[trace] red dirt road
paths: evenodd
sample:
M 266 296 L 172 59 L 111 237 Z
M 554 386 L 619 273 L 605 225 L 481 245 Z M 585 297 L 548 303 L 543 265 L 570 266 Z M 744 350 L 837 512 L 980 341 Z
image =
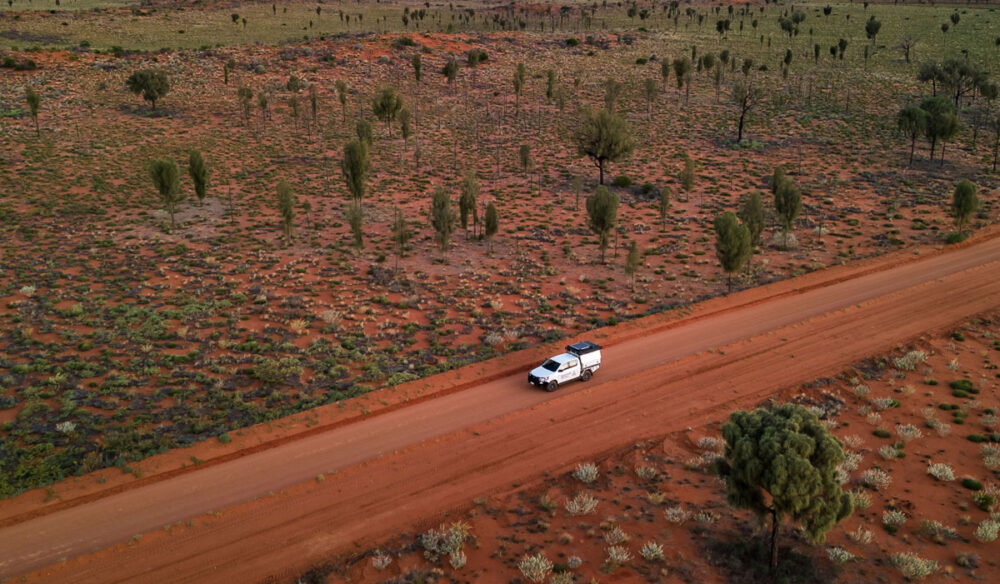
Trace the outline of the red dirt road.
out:
M 29 582 L 219 582 L 288 581 L 310 565 L 399 531 L 492 492 L 496 492 L 622 445 L 724 417 L 731 408 L 752 406 L 774 390 L 838 372 L 858 358 L 885 351 L 929 331 L 945 329 L 971 316 L 1000 306 L 1000 238 L 994 237 L 955 251 L 929 256 L 908 264 L 686 322 L 670 329 L 605 347 L 605 366 L 591 382 L 568 385 L 553 395 L 528 388 L 522 373 L 402 408 L 268 450 L 0 529 L 0 579 L 30 572 Z M 225 512 L 200 520 L 194 528 L 160 529 L 167 525 L 229 507 Z M 82 555 L 155 530 L 136 545 L 122 545 L 94 554 Z

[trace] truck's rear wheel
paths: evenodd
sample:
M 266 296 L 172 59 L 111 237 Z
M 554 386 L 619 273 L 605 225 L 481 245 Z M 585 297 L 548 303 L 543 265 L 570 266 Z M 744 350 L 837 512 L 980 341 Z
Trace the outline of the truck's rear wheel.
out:
M 545 387 L 546 391 L 551 392 L 555 392 L 558 388 L 558 382 L 554 381 L 550 381 Z
M 581 380 L 585 382 L 590 380 L 592 373 L 590 370 L 586 370 L 582 373 L 581 378 Z

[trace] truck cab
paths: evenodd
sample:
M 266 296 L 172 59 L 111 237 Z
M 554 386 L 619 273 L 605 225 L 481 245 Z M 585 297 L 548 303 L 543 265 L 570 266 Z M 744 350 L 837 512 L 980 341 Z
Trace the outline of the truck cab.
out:
M 533 385 L 543 387 L 548 391 L 555 391 L 560 384 L 579 379 L 586 382 L 598 370 L 601 364 L 600 346 L 590 341 L 585 341 L 568 345 L 565 352 L 546 359 L 542 364 L 531 371 L 528 376 L 529 383 Z

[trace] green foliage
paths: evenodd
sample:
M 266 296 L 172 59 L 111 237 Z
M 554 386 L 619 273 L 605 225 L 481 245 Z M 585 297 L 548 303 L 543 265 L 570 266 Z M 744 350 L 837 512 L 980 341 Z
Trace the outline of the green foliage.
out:
M 450 197 L 444 189 L 439 187 L 434 192 L 432 196 L 430 217 L 432 226 L 435 231 L 436 239 L 441 247 L 441 251 L 446 251 L 456 222 L 456 218 L 455 213 L 451 205 Z
M 605 263 L 605 252 L 609 243 L 609 236 L 617 223 L 619 197 L 601 184 L 593 195 L 587 198 L 586 205 L 590 229 L 598 236 L 601 253 L 601 264 Z
M 722 268 L 727 275 L 727 286 L 731 292 L 732 286 L 732 274 L 743 268 L 752 253 L 750 230 L 745 225 L 741 224 L 736 214 L 728 211 L 717 216 L 714 221 L 714 228 L 716 236 L 715 246 L 716 254 Z
M 390 87 L 384 87 L 378 91 L 372 102 L 372 109 L 375 116 L 386 124 L 388 130 L 391 137 L 391 124 L 396 118 L 402 107 L 402 98 L 394 88 Z
M 979 491 L 983 489 L 983 486 L 981 482 L 975 479 L 970 477 L 965 477 L 961 482 L 962 486 L 967 489 L 975 491 Z
M 954 112 L 954 107 L 949 100 L 939 97 L 932 97 L 924 99 L 919 107 L 927 113 L 927 121 L 924 129 L 924 133 L 931 146 L 930 158 L 933 160 L 936 146 L 939 141 L 948 141 L 954 136 L 958 129 L 958 119 Z
M 303 367 L 297 358 L 289 357 L 278 360 L 262 360 L 252 367 L 251 374 L 265 386 L 273 386 L 285 383 L 290 376 L 300 375 L 303 371 Z
M 459 66 L 457 62 L 453 59 L 449 59 L 443 67 L 442 73 L 446 78 L 449 85 L 453 84 L 457 76 L 459 70 Z
M 630 244 L 629 251 L 626 258 L 625 269 L 625 273 L 628 275 L 634 289 L 635 275 L 641 263 L 642 257 L 636 241 L 632 240 Z
M 168 93 L 170 86 L 169 80 L 165 72 L 158 70 L 145 69 L 134 72 L 126 81 L 126 86 L 128 90 L 137 95 L 141 94 L 143 99 L 151 103 L 151 107 L 155 110 L 156 102 Z
M 801 210 L 802 203 L 801 194 L 791 179 L 784 175 L 784 170 L 780 167 L 776 167 L 771 186 L 775 197 L 775 209 L 782 223 L 785 247 L 787 250 L 788 237 L 794 222 Z
M 249 123 L 253 100 L 253 90 L 245 86 L 241 86 L 237 92 L 238 101 L 241 107 L 245 123 Z
M 422 79 L 422 63 L 421 58 L 419 53 L 415 53 L 411 59 L 411 63 L 413 70 L 415 79 L 418 84 Z
M 604 185 L 604 166 L 607 161 L 615 162 L 623 159 L 632 153 L 635 147 L 630 124 L 620 115 L 605 109 L 596 112 L 586 107 L 582 112 L 582 118 L 575 134 L 575 139 L 579 154 L 590 157 L 599 169 L 600 185 Z
M 777 524 L 786 517 L 801 524 L 806 534 L 815 542 L 822 542 L 827 532 L 837 523 L 853 512 L 852 498 L 843 491 L 837 476 L 837 468 L 845 459 L 841 444 L 815 415 L 802 406 L 786 404 L 775 408 L 733 412 L 721 431 L 726 442 L 725 457 L 719 465 L 720 474 L 726 479 L 727 500 L 735 507 L 749 509 L 761 516 L 769 513 L 772 517 L 772 568 L 777 564 L 776 546 Z
M 365 193 L 367 176 L 370 166 L 368 143 L 360 139 L 349 142 L 344 148 L 344 156 L 341 163 L 341 169 L 346 181 L 349 193 L 352 200 L 359 202 L 363 199 Z
M 524 63 L 518 63 L 513 78 L 513 87 L 516 99 L 515 103 L 516 109 L 519 108 L 519 101 L 521 93 L 522 93 L 525 80 L 526 71 Z
M 361 118 L 356 123 L 355 128 L 355 132 L 358 140 L 366 145 L 370 148 L 373 143 L 373 135 L 372 124 L 366 118 Z
M 30 85 L 26 87 L 25 94 L 26 102 L 28 106 L 36 128 L 36 136 L 40 136 L 40 132 L 38 124 L 38 117 L 41 101 L 40 95 Z
M 686 152 L 683 155 L 683 166 L 679 177 L 682 189 L 685 193 L 689 193 L 693 189 L 695 177 L 695 166 L 694 162 Z
M 412 236 L 412 232 L 409 229 L 402 211 L 399 207 L 394 207 L 394 217 L 392 225 L 392 236 L 396 251 L 396 267 L 398 270 L 398 260 L 403 254 L 407 244 Z
M 963 231 L 968 221 L 977 210 L 978 212 L 980 205 L 980 201 L 977 194 L 977 186 L 966 179 L 962 179 L 956 186 L 952 199 L 951 208 L 952 213 L 955 218 L 956 230 L 960 233 Z
M 149 166 L 149 174 L 154 185 L 158 192 L 161 201 L 165 206 L 171 218 L 171 229 L 175 226 L 174 216 L 176 212 L 177 205 L 183 200 L 184 196 L 179 187 L 179 172 L 176 162 L 170 158 L 152 160 Z
M 194 185 L 195 193 L 199 201 L 203 201 L 207 193 L 208 168 L 200 151 L 196 150 L 191 150 L 189 154 L 189 160 L 188 171 Z
M 491 201 L 487 206 L 485 214 L 484 229 L 484 235 L 490 242 L 491 248 L 492 250 L 492 238 L 497 233 L 499 226 L 499 219 L 497 210 L 495 204 Z
M 480 190 L 480 186 L 476 177 L 475 171 L 471 170 L 466 173 L 461 185 L 461 193 L 459 201 L 460 221 L 461 227 L 465 230 L 468 237 L 468 221 L 471 216 L 474 232 L 479 220 L 477 202 Z
M 744 197 L 744 198 L 737 216 L 749 232 L 750 238 L 751 249 L 759 245 L 760 237 L 765 225 L 765 211 L 761 193 L 755 191 Z
M 359 200 L 352 200 L 349 205 L 346 212 L 346 219 L 350 227 L 353 239 L 353 245 L 360 250 L 363 246 L 363 211 Z
M 277 184 L 277 203 L 279 211 L 281 215 L 281 222 L 283 235 L 288 242 L 292 239 L 292 234 L 295 200 L 295 196 L 289 184 L 283 179 Z
M 926 131 L 928 120 L 928 113 L 919 107 L 913 106 L 909 106 L 902 109 L 897 116 L 897 127 L 911 139 L 911 150 L 908 164 L 912 164 L 916 141 L 918 137 Z

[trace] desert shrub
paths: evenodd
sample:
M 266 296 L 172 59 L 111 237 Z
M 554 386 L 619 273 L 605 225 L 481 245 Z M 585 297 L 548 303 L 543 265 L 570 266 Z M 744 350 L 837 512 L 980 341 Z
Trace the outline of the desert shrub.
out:
M 689 513 L 679 506 L 675 506 L 667 509 L 664 512 L 665 518 L 672 523 L 678 524 L 682 524 L 689 519 Z
M 1000 448 L 991 444 L 986 444 L 981 447 L 981 455 L 983 458 L 985 466 L 990 469 L 1000 468 Z
M 604 534 L 604 541 L 610 545 L 616 545 L 624 543 L 628 541 L 629 537 L 619 526 L 615 525 Z
M 887 532 L 894 534 L 906 522 L 907 518 L 903 512 L 896 510 L 887 510 L 883 512 L 882 523 Z
M 851 451 L 845 451 L 845 457 L 844 462 L 840 464 L 840 469 L 847 473 L 854 472 L 858 467 L 863 458 L 863 456 L 859 453 Z
M 839 563 L 844 563 L 854 559 L 855 557 L 853 554 L 843 548 L 834 546 L 836 547 L 827 548 L 826 552 L 831 561 Z
M 997 501 L 997 497 L 990 493 L 982 491 L 974 493 L 973 500 L 977 507 L 982 510 L 988 512 L 992 512 L 996 505 Z
M 978 491 L 983 488 L 982 482 L 970 477 L 965 477 L 967 478 L 963 478 L 961 483 L 966 489 Z
M 863 472 L 861 476 L 861 483 L 867 487 L 877 491 L 885 489 L 891 482 L 891 478 L 889 474 L 881 469 L 873 468 Z
M 572 476 L 581 482 L 587 484 L 592 483 L 597 479 L 598 473 L 598 469 L 596 465 L 592 463 L 582 463 L 577 465 L 576 469 L 573 471 Z
M 891 408 L 899 407 L 900 403 L 899 401 L 893 398 L 878 398 L 871 400 L 872 405 L 879 411 L 884 411 Z
M 953 539 L 958 537 L 958 533 L 954 529 L 944 525 L 939 522 L 931 520 L 923 520 L 920 525 L 919 532 L 923 535 L 942 545 L 946 539 Z
M 582 565 L 583 561 L 580 557 L 576 556 L 570 556 L 567 560 L 567 566 L 571 569 L 577 569 Z
M 922 558 L 910 552 L 894 554 L 891 558 L 892 563 L 900 572 L 904 577 L 913 580 L 921 580 L 934 573 L 938 568 L 937 562 L 932 560 Z
M 852 388 L 852 392 L 859 398 L 864 398 L 869 394 L 870 390 L 869 386 L 862 384 L 858 384 L 860 385 L 856 385 Z
M 978 391 L 973 385 L 971 381 L 966 379 L 962 379 L 960 380 L 954 380 L 949 383 L 949 387 L 954 390 L 958 390 L 965 391 L 971 393 L 978 393 Z
M 724 451 L 726 443 L 722 438 L 706 436 L 698 439 L 697 444 L 698 447 L 703 450 L 720 453 Z
M 928 466 L 927 473 L 937 479 L 943 481 L 951 481 L 955 479 L 953 470 L 949 465 L 941 463 L 933 463 Z
M 901 357 L 894 359 L 894 367 L 901 371 L 914 371 L 919 364 L 925 362 L 927 357 L 926 353 L 921 351 L 910 351 Z
M 879 455 L 884 459 L 889 460 L 898 458 L 901 453 L 902 452 L 891 445 L 884 445 L 878 449 Z
M 664 554 L 662 545 L 652 541 L 649 541 L 644 544 L 640 550 L 640 556 L 649 561 L 656 561 L 664 559 Z
M 863 510 L 869 508 L 871 505 L 871 495 L 866 491 L 858 489 L 850 491 L 850 493 L 855 509 Z
M 637 466 L 635 469 L 636 475 L 641 479 L 649 481 L 650 480 L 654 480 L 657 476 L 657 471 L 655 468 L 643 466 Z
M 572 499 L 567 501 L 564 508 L 572 515 L 586 515 L 594 511 L 599 503 L 598 499 L 587 493 L 579 493 Z
M 989 519 L 982 522 L 977 528 L 974 535 L 977 540 L 981 542 L 991 542 L 995 541 L 1000 533 L 1000 522 L 990 519 Z
M 915 425 L 909 424 L 897 424 L 895 428 L 897 434 L 905 443 L 922 437 L 922 432 Z
M 224 433 L 220 435 L 218 439 L 219 439 L 220 443 L 226 444 L 230 443 L 232 439 L 230 434 L 228 433 Z
M 532 555 L 527 555 L 522 558 L 518 564 L 518 567 L 524 577 L 532 582 L 538 583 L 543 582 L 552 571 L 553 567 L 553 563 L 547 558 L 543 552 Z
M 381 550 L 376 550 L 375 554 L 372 556 L 371 560 L 372 566 L 378 570 L 383 570 L 389 566 L 392 562 L 392 558 L 387 554 Z
M 300 375 L 304 369 L 298 359 L 292 357 L 288 357 L 277 360 L 264 360 L 256 364 L 252 369 L 252 375 L 259 380 L 265 385 L 278 385 L 285 382 L 291 375 Z
M 858 526 L 856 530 L 847 534 L 849 539 L 858 544 L 865 545 L 871 542 L 873 538 L 873 535 L 871 531 L 866 529 L 862 526 Z
M 612 184 L 616 187 L 622 188 L 626 188 L 632 185 L 632 180 L 628 176 L 624 175 L 617 175 L 613 180 Z
M 454 561 L 454 556 L 462 553 L 462 547 L 469 535 L 471 527 L 466 523 L 458 521 L 446 528 L 442 525 L 440 529 L 432 529 L 420 536 L 420 541 L 424 551 L 425 558 L 432 562 L 437 562 L 439 557 L 447 555 Z
M 620 565 L 632 560 L 632 555 L 625 547 L 617 545 L 612 545 L 607 548 L 607 563 L 614 565 Z
M 881 438 L 890 438 L 891 434 L 887 431 L 883 429 L 876 429 L 871 433 L 875 436 Z

